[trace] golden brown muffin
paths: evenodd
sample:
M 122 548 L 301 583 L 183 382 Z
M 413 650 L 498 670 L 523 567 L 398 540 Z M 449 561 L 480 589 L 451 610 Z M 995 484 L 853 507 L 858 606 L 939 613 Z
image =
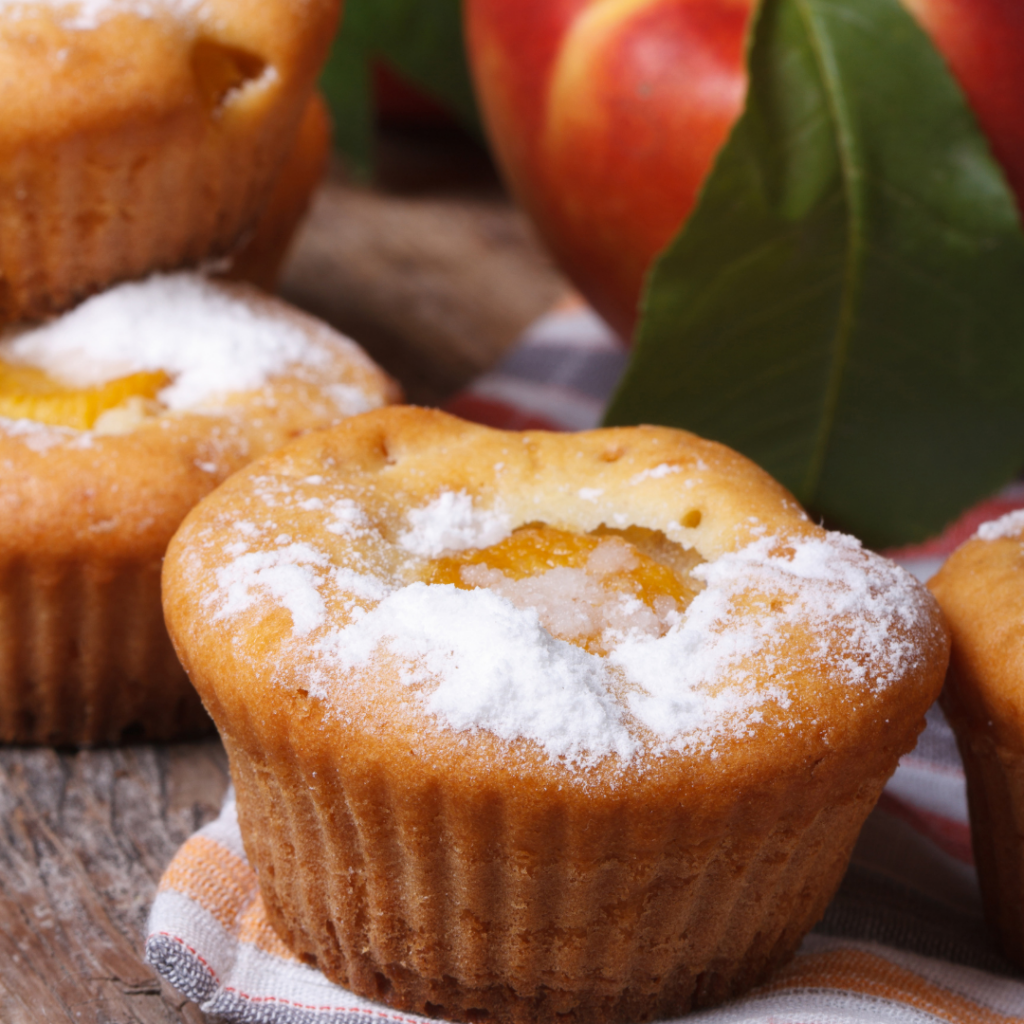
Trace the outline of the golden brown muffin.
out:
M 0 741 L 91 745 L 130 738 L 169 739 L 208 730 L 210 723 L 174 655 L 161 620 L 159 574 L 166 545 L 188 510 L 236 469 L 303 433 L 394 399 L 394 385 L 358 348 L 325 325 L 246 286 L 209 283 L 196 275 L 180 274 L 119 286 L 40 328 L 9 334 L 0 341 L 0 609 Z
M 934 601 L 909 575 L 845 537 L 814 527 L 787 492 L 739 454 L 682 432 L 647 426 L 570 435 L 495 431 L 422 409 L 374 411 L 289 446 L 232 478 L 191 513 L 169 548 L 164 575 L 165 615 L 177 650 L 220 730 L 231 760 L 244 841 L 270 918 L 290 948 L 340 984 L 401 1009 L 463 1021 L 645 1021 L 720 1001 L 760 981 L 795 950 L 841 880 L 857 833 L 901 754 L 912 747 L 945 671 L 949 643 Z
M 973 849 L 987 918 L 1009 959 L 1024 967 L 1024 711 L 1024 512 L 1015 512 L 982 526 L 974 537 L 955 551 L 929 584 L 946 617 L 953 639 L 949 671 L 942 697 L 942 707 L 955 731 L 966 774 Z
M 268 291 L 275 290 L 278 277 L 294 235 L 309 207 L 314 191 L 322 178 L 329 159 L 331 132 L 330 116 L 324 98 L 317 92 L 309 101 L 291 152 L 275 184 L 273 191 L 248 241 L 232 256 L 227 278 L 249 281 Z
M 291 149 L 338 19 L 339 0 L 8 0 L 0 6 L 0 294 L 0 322 L 36 318 L 66 308 L 84 296 L 118 281 L 226 255 L 252 230 Z

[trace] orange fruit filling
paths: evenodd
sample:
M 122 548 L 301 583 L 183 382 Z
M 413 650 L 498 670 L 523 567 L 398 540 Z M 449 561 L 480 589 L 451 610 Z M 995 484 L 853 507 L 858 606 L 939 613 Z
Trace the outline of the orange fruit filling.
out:
M 553 569 L 566 568 L 584 571 L 598 580 L 605 593 L 634 597 L 662 616 L 669 598 L 677 611 L 684 611 L 702 587 L 688 572 L 703 560 L 695 552 L 686 551 L 657 532 L 637 527 L 617 531 L 602 527 L 590 534 L 578 534 L 539 524 L 530 524 L 517 530 L 504 540 L 488 548 L 469 550 L 435 561 L 427 583 L 452 584 L 462 589 L 474 589 L 463 572 L 466 567 L 480 566 L 499 571 L 510 581 L 542 576 Z M 598 641 L 592 634 L 572 639 L 590 648 Z M 618 541 L 603 558 L 595 553 L 612 538 Z
M 211 110 L 221 107 L 232 92 L 242 87 L 249 81 L 259 78 L 265 71 L 267 64 L 262 58 L 244 49 L 233 47 L 211 39 L 199 38 L 193 46 L 191 63 L 199 91 L 204 101 Z
M 170 383 L 170 377 L 162 371 L 134 373 L 94 387 L 72 388 L 61 385 L 39 368 L 0 363 L 0 417 L 15 419 L 28 419 L 44 424 L 83 430 L 92 429 L 101 414 L 119 406 L 131 398 L 155 399 L 157 393 Z

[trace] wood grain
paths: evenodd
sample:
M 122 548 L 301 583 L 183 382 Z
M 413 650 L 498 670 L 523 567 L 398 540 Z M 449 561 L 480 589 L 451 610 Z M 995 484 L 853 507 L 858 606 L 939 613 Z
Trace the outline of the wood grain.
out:
M 226 759 L 218 740 L 194 744 L 61 753 L 46 749 L 0 751 L 0 1019 L 6 1024 L 74 1022 L 78 1024 L 199 1022 L 204 1016 L 161 982 L 141 958 L 145 921 L 161 873 L 183 840 L 218 812 L 227 782 Z

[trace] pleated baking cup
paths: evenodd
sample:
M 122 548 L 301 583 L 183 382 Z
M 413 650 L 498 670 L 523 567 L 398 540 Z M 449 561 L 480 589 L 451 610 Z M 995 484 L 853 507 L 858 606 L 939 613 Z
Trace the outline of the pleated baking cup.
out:
M 952 718 L 966 775 L 972 844 L 987 921 L 996 934 L 1007 958 L 1024 967 L 1024 841 L 1021 837 L 1024 829 L 1024 754 L 999 745 L 990 733 L 956 720 Z
M 226 735 L 247 855 L 257 871 L 267 915 L 289 948 L 336 983 L 401 1010 L 462 1021 L 539 1022 L 607 1022 L 652 1020 L 719 1003 L 756 985 L 793 955 L 806 931 L 821 917 L 844 872 L 856 837 L 896 762 L 891 752 L 830 764 L 817 780 L 810 772 L 771 777 L 739 794 L 725 793 L 696 812 L 670 790 L 653 799 L 629 788 L 593 801 L 553 784 L 546 791 L 445 786 L 429 769 L 420 777 L 342 755 L 334 765 L 303 746 L 253 751 Z M 905 733 L 900 748 L 912 747 L 920 722 Z M 237 735 L 251 738 L 260 728 L 243 725 Z
M 56 560 L 23 558 L 0 563 L 0 742 L 73 746 L 192 738 L 212 732 L 212 723 L 177 660 L 163 622 L 160 601 L 160 562 L 140 565 L 106 560 Z
M 317 0 L 297 5 L 278 0 L 208 0 L 197 7 L 158 2 L 149 13 L 111 4 L 112 12 L 87 27 L 68 22 L 64 6 L 42 5 L 0 18 L 0 225 L 0 323 L 36 319 L 55 313 L 118 281 L 227 256 L 250 237 L 293 146 L 337 20 L 339 0 Z

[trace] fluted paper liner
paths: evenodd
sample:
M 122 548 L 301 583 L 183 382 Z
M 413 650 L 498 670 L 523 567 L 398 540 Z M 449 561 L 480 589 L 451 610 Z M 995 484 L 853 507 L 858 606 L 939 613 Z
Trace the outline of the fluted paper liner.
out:
M 997 934 L 1007 956 L 1017 964 L 1024 963 L 1024 856 L 1020 837 L 1024 828 L 1024 755 L 999 746 L 990 735 L 962 729 L 958 732 L 958 745 L 964 765 L 970 811 L 972 843 L 987 920 Z
M 656 847 L 642 807 L 630 807 L 628 798 L 597 816 L 587 805 L 556 798 L 542 809 L 525 813 L 493 792 L 461 806 L 432 782 L 413 792 L 395 790 L 383 770 L 314 769 L 298 749 L 269 756 L 228 743 L 246 851 L 258 874 L 267 915 L 290 948 L 342 986 L 406 1011 L 467 1021 L 646 1021 L 719 1002 L 755 985 L 792 956 L 804 935 L 820 917 L 844 873 L 857 834 L 895 764 L 895 758 L 850 792 L 810 791 L 800 778 L 767 782 L 758 798 L 740 801 L 709 834 L 690 834 L 685 814 L 664 817 Z M 905 739 L 912 746 L 919 722 Z
M 49 559 L 16 559 L 0 565 L 0 741 L 8 743 L 66 745 L 93 745 L 127 741 L 182 739 L 210 732 L 213 726 L 176 658 L 163 622 L 160 603 L 160 563 L 135 565 L 102 560 Z

